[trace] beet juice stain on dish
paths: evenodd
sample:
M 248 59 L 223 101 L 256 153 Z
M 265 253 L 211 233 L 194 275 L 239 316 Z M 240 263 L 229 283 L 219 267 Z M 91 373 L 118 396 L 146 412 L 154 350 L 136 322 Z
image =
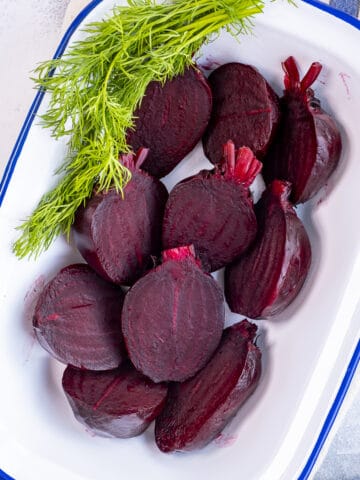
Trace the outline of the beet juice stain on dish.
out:
M 233 141 L 229 141 L 224 145 L 222 161 L 212 170 L 202 170 L 198 174 L 180 181 L 171 191 L 165 209 L 162 234 L 163 248 L 167 249 L 189 244 L 193 244 L 204 269 L 208 271 L 218 270 L 234 260 L 248 247 L 255 237 L 258 228 L 249 187 L 261 169 L 262 165 L 254 156 L 250 148 L 244 147 L 236 151 Z
M 314 97 L 314 92 L 310 87 L 316 80 L 322 68 L 320 63 L 314 62 L 302 80 L 300 80 L 299 72 L 293 57 L 289 57 L 282 65 L 285 72 L 284 82 L 285 88 L 284 95 L 281 99 L 281 107 L 282 115 L 280 125 L 274 142 L 264 160 L 264 167 L 263 172 L 266 182 L 278 179 L 289 181 L 292 185 L 291 201 L 295 204 L 305 202 L 315 195 L 325 184 L 339 162 L 342 146 L 339 130 L 334 120 L 321 108 L 319 100 Z

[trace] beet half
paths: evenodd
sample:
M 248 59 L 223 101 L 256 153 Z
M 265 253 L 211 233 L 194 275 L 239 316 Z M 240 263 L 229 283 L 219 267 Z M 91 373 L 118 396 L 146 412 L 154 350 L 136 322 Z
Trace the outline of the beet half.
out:
M 170 385 L 168 397 L 165 407 L 157 419 L 155 425 L 155 437 L 158 448 L 163 452 L 186 451 L 202 448 L 217 436 L 234 416 L 245 401 L 253 392 L 258 384 L 261 372 L 261 352 L 254 342 L 257 327 L 245 320 L 224 330 L 220 344 L 210 362 L 196 376 L 181 384 L 177 383 Z
M 159 178 L 168 174 L 195 146 L 202 136 L 210 118 L 212 103 L 212 97 L 210 88 L 205 78 L 199 70 L 194 67 L 189 67 L 184 74 L 176 77 L 162 85 L 158 82 L 151 82 L 147 88 L 140 107 L 134 112 L 135 122 L 134 128 L 128 132 L 127 141 L 134 151 L 141 147 L 146 147 L 150 149 L 150 153 L 142 165 L 142 169 Z
M 84 264 L 74 264 L 64 268 L 46 285 L 39 298 L 34 312 L 33 325 L 40 344 L 55 358 L 61 362 L 81 368 L 96 370 L 103 370 L 115 368 L 121 363 L 126 354 L 121 332 L 121 311 L 123 303 L 124 294 L 120 288 L 105 281 L 100 277 L 88 266 Z
M 223 293 L 214 279 L 208 274 L 204 273 L 195 258 L 193 246 L 163 251 L 163 263 L 140 279 L 126 294 L 122 316 L 122 329 L 129 356 L 136 368 L 156 382 L 167 381 L 183 381 L 192 376 L 207 363 L 220 341 L 225 317 Z
M 275 179 L 288 180 L 292 185 L 291 199 L 293 203 L 302 203 L 310 199 L 323 187 L 338 164 L 342 148 L 339 130 L 334 120 L 325 112 L 321 108 L 319 100 L 314 97 L 314 93 L 310 87 L 314 83 L 322 68 L 321 64 L 314 62 L 304 77 L 300 82 L 299 72 L 293 57 L 289 57 L 282 65 L 285 72 L 285 92 L 281 100 L 282 118 L 274 143 L 264 161 L 264 177 L 267 183 Z
M 311 246 L 306 230 L 288 200 L 290 189 L 289 183 L 275 180 L 264 193 L 255 208 L 258 221 L 258 231 L 257 238 L 247 252 L 236 261 L 225 269 L 225 293 L 230 309 L 234 312 L 253 318 L 268 318 L 280 313 L 292 302 L 299 292 L 306 278 L 311 262 Z
M 257 229 L 257 224 L 252 201 L 248 187 L 261 169 L 262 164 L 256 159 L 250 149 L 243 147 L 236 152 L 233 142 L 229 141 L 224 147 L 223 160 L 212 171 L 204 170 L 196 175 L 186 179 L 177 184 L 171 192 L 165 208 L 162 239 L 163 243 L 163 248 L 167 249 L 190 244 L 194 244 L 196 253 L 200 259 L 204 270 L 213 271 L 221 268 L 234 260 L 244 251 L 255 237 Z
M 156 384 L 134 369 L 130 362 L 126 362 L 117 369 L 103 372 L 98 372 L 82 370 L 69 366 L 65 369 L 62 380 L 63 389 L 77 420 L 96 434 L 101 436 L 123 438 L 127 438 L 139 435 L 143 432 L 161 411 L 165 403 L 168 387 L 164 384 Z
M 278 97 L 260 73 L 252 66 L 239 63 L 228 63 L 218 68 L 210 75 L 209 80 L 213 95 L 213 107 L 210 121 L 207 129 L 203 137 L 203 143 L 205 154 L 214 165 L 222 160 L 222 147 L 230 138 L 234 141 L 236 148 L 247 146 L 252 150 L 257 158 L 262 159 L 265 154 L 277 128 L 280 113 Z
M 73 228 L 73 233 L 75 244 L 84 258 L 93 269 L 105 279 L 118 284 L 131 285 L 152 265 L 151 255 L 161 254 L 161 231 L 163 214 L 168 195 L 165 186 L 157 179 L 144 172 L 140 168 L 148 153 L 146 149 L 140 149 L 136 157 L 129 155 L 122 156 L 121 161 L 131 171 L 132 177 L 124 190 L 124 197 L 114 189 L 96 194 L 89 200 L 85 207 L 80 207 L 77 211 Z

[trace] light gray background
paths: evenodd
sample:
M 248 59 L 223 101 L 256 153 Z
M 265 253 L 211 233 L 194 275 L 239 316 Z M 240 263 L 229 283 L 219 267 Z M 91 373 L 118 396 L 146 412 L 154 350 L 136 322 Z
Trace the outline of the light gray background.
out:
M 0 86 L 0 176 L 3 171 L 35 93 L 30 78 L 31 72 L 39 62 L 51 58 L 67 25 L 89 0 L 0 0 L 0 63 L 1 67 Z M 358 375 L 352 385 L 328 442 L 323 452 L 314 477 L 317 480 L 360 480 L 360 380 Z M 32 478 L 36 478 L 35 471 Z

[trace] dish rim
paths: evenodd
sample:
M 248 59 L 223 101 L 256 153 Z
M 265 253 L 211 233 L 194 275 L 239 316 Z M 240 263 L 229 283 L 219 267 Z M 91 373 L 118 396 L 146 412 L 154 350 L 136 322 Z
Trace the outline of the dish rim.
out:
M 297 480 L 307 480 L 313 469 L 334 423 L 347 393 L 360 361 L 360 340 L 359 340 L 350 360 L 343 378 L 334 400 L 329 410 L 314 446 Z M 45 93 L 45 89 L 40 89 L 36 94 L 34 99 L 27 114 L 5 168 L 0 184 L 0 208 L 4 199 L 18 160 L 36 115 L 43 99 Z M 103 0 L 91 0 L 87 6 L 80 11 L 68 28 L 62 38 L 57 48 L 53 57 L 55 59 L 61 57 L 65 50 L 72 36 L 82 22 L 96 6 L 103 2 Z M 327 4 L 317 0 L 300 0 L 332 15 L 360 30 L 360 20 Z M 10 476 L 0 469 L 0 480 L 15 480 Z

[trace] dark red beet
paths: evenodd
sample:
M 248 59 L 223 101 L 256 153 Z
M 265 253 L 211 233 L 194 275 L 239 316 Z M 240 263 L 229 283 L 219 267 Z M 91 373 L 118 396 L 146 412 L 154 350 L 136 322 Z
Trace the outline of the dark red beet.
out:
M 197 256 L 200 258 L 203 268 L 209 271 L 215 271 L 236 259 L 248 246 L 255 237 L 257 226 L 252 200 L 248 188 L 263 165 L 255 158 L 250 149 L 246 147 L 240 149 L 235 153 L 234 143 L 230 141 L 224 147 L 224 154 L 222 162 L 212 171 L 206 170 L 177 184 L 171 192 L 165 208 L 163 227 L 163 248 L 172 248 L 183 245 L 194 244 Z
M 69 366 L 64 371 L 62 382 L 65 393 L 77 420 L 93 431 L 97 435 L 110 437 L 127 438 L 139 435 L 144 431 L 160 412 L 164 405 L 167 393 L 167 386 L 163 384 L 156 384 L 134 369 L 130 362 L 126 362 L 117 369 L 103 372 L 86 371 Z
M 202 271 L 191 247 L 183 247 L 163 252 L 163 264 L 148 273 L 133 286 L 126 295 L 122 316 L 122 325 L 124 338 L 130 358 L 136 368 L 156 382 L 167 381 L 182 381 L 192 376 L 207 363 L 217 346 L 220 340 L 224 323 L 224 300 L 222 291 L 214 279 Z
M 134 130 L 129 131 L 127 139 L 128 143 L 135 151 L 142 146 L 149 148 L 150 152 L 142 167 L 146 171 L 159 178 L 168 174 L 195 146 L 202 136 L 210 118 L 212 103 L 211 90 L 205 78 L 200 71 L 195 68 L 190 68 L 185 71 L 184 75 L 178 76 L 162 85 L 158 82 L 152 82 L 148 87 L 140 107 L 135 112 L 133 116 L 137 117 Z
M 277 178 L 289 181 L 292 185 L 291 199 L 293 203 L 303 203 L 316 194 L 325 184 L 337 165 L 341 154 L 341 138 L 337 125 L 329 115 L 321 109 L 319 100 L 314 97 L 314 92 L 309 88 L 317 78 L 322 67 L 319 63 L 313 63 L 304 78 L 300 81 L 298 70 L 293 57 L 289 57 L 283 64 L 285 75 L 285 93 L 281 100 L 282 120 L 274 144 L 264 162 L 264 176 L 267 183 Z
M 290 192 L 290 187 L 289 183 L 275 180 L 264 193 L 259 203 L 255 206 L 258 222 L 258 231 L 257 238 L 247 252 L 225 270 L 225 293 L 230 309 L 234 312 L 253 318 L 268 318 L 281 312 L 291 303 L 299 292 L 306 278 L 311 262 L 311 246 L 305 229 L 288 200 Z
M 273 137 L 279 121 L 279 107 L 278 98 L 275 93 L 259 72 L 251 66 L 238 63 L 228 63 L 215 70 L 209 77 L 209 81 L 213 94 L 213 108 L 209 124 L 203 138 L 204 152 L 211 162 L 216 164 L 222 160 L 222 147 L 230 138 L 234 141 L 236 148 L 247 146 L 253 151 L 256 157 L 261 159 L 265 154 Z
M 33 319 L 33 324 L 37 338 L 42 346 L 54 357 L 63 363 L 93 370 L 104 370 L 116 367 L 120 364 L 125 355 L 124 346 L 121 331 L 121 311 L 123 303 L 124 294 L 120 288 L 105 281 L 100 277 L 88 266 L 84 264 L 74 264 L 64 268 L 46 285 L 37 302 Z
M 132 178 L 125 188 L 123 197 L 114 189 L 96 194 L 89 200 L 86 206 L 78 209 L 73 227 L 74 239 L 76 245 L 83 257 L 94 270 L 105 279 L 118 284 L 130 285 L 139 278 L 151 265 L 151 255 L 159 254 L 161 250 L 161 232 L 163 213 L 168 195 L 165 186 L 157 179 L 139 169 L 147 155 L 147 149 L 141 149 L 135 159 L 130 155 L 122 156 L 121 161 L 131 170 Z
M 162 452 L 181 451 L 189 451 L 203 447 L 218 435 L 234 416 L 245 401 L 254 391 L 258 383 L 261 372 L 261 353 L 257 346 L 253 344 L 257 327 L 245 320 L 224 330 L 220 344 L 210 362 L 196 376 L 181 384 L 174 384 L 169 387 L 169 395 L 164 409 L 156 420 L 155 429 L 155 436 L 157 445 Z

